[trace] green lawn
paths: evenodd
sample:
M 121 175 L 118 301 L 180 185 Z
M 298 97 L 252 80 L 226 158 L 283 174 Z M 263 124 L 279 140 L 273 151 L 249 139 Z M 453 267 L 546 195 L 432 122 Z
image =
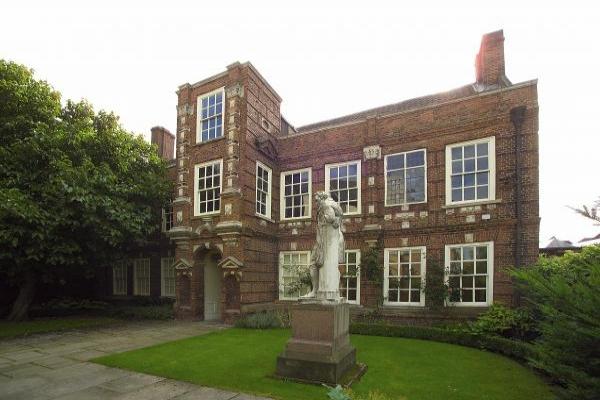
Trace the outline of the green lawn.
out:
M 69 317 L 63 318 L 44 318 L 27 321 L 15 322 L 0 321 L 0 339 L 3 339 L 39 333 L 67 330 L 72 329 L 87 328 L 106 325 L 115 323 L 118 321 L 112 318 L 98 317 L 95 318 Z
M 358 359 L 368 365 L 367 374 L 352 387 L 355 393 L 364 395 L 371 391 L 377 390 L 388 395 L 390 399 L 423 400 L 439 399 L 516 400 L 552 399 L 551 390 L 532 371 L 513 361 L 504 357 L 470 348 L 428 341 L 398 338 L 353 335 L 351 341 L 356 346 Z M 322 387 L 281 381 L 269 377 L 274 371 L 276 356 L 281 352 L 289 335 L 289 330 L 260 330 L 230 329 L 204 335 L 95 359 L 96 363 L 137 371 L 208 386 L 234 390 L 282 399 L 317 400 L 326 400 L 326 389 Z

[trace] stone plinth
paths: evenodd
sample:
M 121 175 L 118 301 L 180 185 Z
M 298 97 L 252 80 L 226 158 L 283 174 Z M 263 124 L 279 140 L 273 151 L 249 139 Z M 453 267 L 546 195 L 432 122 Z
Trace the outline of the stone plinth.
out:
M 305 381 L 333 384 L 339 383 L 344 374 L 354 367 L 356 363 L 356 350 L 349 342 L 349 305 L 345 303 L 316 303 L 302 303 L 291 307 L 292 336 L 287 343 L 283 353 L 277 358 L 277 376 Z

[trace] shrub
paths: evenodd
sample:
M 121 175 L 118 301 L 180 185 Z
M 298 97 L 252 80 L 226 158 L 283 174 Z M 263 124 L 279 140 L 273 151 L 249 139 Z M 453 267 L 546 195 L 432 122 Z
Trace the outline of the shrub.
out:
M 469 323 L 468 328 L 472 333 L 487 335 L 493 335 L 500 336 L 512 339 L 526 340 L 530 340 L 537 336 L 537 332 L 535 327 L 535 323 L 529 311 L 525 308 L 515 309 L 509 308 L 501 304 L 493 304 L 487 311 L 479 316 L 475 322 Z
M 449 296 L 449 287 L 445 279 L 445 269 L 440 267 L 432 261 L 426 270 L 426 275 L 424 284 L 422 285 L 422 289 L 429 308 L 436 310 L 440 309 L 444 307 Z
M 441 328 L 416 326 L 400 326 L 380 324 L 366 324 L 356 323 L 350 325 L 350 332 L 356 334 L 376 336 L 399 337 L 437 341 L 446 343 L 455 344 L 496 352 L 521 361 L 525 361 L 531 357 L 533 353 L 533 346 L 527 343 L 515 341 L 500 337 L 490 336 L 459 330 L 453 330 Z
M 30 314 L 35 317 L 56 317 L 87 314 L 101 314 L 110 308 L 110 304 L 105 302 L 87 299 L 61 298 L 53 299 L 37 306 L 32 307 Z
M 365 279 L 369 281 L 381 283 L 383 280 L 383 264 L 381 261 L 381 257 L 382 251 L 379 243 L 377 246 L 369 248 L 362 257 L 360 268 L 361 274 L 364 274 Z
M 172 305 L 168 304 L 161 305 L 148 306 L 130 305 L 114 306 L 105 312 L 105 315 L 116 318 L 136 320 L 167 320 L 175 318 Z
M 531 361 L 534 366 L 545 372 L 565 389 L 562 393 L 565 397 L 583 399 L 599 399 L 600 393 L 600 246 L 590 246 L 577 253 L 568 252 L 560 257 L 544 257 L 533 267 L 510 271 L 525 298 L 540 316 L 539 327 L 540 337 L 535 343 L 535 356 Z
M 282 321 L 275 312 L 269 311 L 267 312 L 260 312 L 252 314 L 246 315 L 236 321 L 235 326 L 241 328 L 257 329 L 261 329 L 282 328 Z

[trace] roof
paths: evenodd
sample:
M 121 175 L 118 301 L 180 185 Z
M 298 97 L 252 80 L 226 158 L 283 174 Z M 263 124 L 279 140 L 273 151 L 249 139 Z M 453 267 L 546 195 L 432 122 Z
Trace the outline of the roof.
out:
M 574 246 L 572 242 L 567 240 L 562 240 L 555 238 L 557 237 L 552 237 L 549 244 L 545 247 L 546 249 L 551 248 L 574 248 L 577 246 Z
M 307 125 L 296 128 L 295 133 L 299 134 L 311 132 L 336 126 L 349 124 L 377 116 L 384 116 L 402 112 L 411 111 L 450 102 L 464 99 L 475 96 L 490 94 L 499 90 L 514 89 L 538 83 L 536 79 L 513 84 L 506 79 L 499 84 L 485 86 L 479 83 L 473 83 L 445 92 L 438 93 L 415 98 L 351 114 L 336 118 Z
M 328 127 L 357 121 L 376 116 L 389 114 L 421 108 L 442 103 L 464 97 L 475 95 L 477 93 L 475 84 L 471 84 L 449 91 L 406 100 L 401 102 L 378 107 L 363 111 L 328 120 L 315 123 L 296 128 L 298 133 L 302 133 L 316 130 Z

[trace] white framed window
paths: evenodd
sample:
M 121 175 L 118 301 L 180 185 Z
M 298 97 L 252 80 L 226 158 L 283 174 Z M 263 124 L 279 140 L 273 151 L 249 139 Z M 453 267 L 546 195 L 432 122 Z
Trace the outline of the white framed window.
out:
M 312 195 L 312 176 L 312 170 L 310 168 L 298 170 L 282 172 L 280 176 L 280 220 L 306 218 L 311 218 L 312 203 L 311 199 Z
M 422 246 L 417 247 L 397 248 L 385 249 L 384 258 L 384 304 L 389 305 L 420 306 L 425 306 L 425 297 L 422 288 L 425 279 L 426 267 L 426 249 Z
M 459 204 L 491 200 L 495 200 L 495 137 L 454 144 L 446 146 L 446 205 Z
M 162 211 L 162 232 L 168 232 L 174 225 L 174 221 L 173 208 L 171 202 L 170 204 L 163 208 Z
M 427 201 L 427 162 L 425 149 L 418 149 L 418 150 L 386 155 L 384 160 L 385 170 L 385 206 L 393 206 L 407 204 L 423 203 Z
M 349 215 L 361 213 L 361 160 L 335 164 L 331 164 L 325 165 L 325 190 L 334 200 L 338 202 L 344 213 Z
M 279 259 L 279 300 L 296 300 L 301 296 L 306 294 L 310 291 L 310 287 L 307 285 L 299 285 L 299 272 L 303 271 L 307 271 L 310 263 L 310 251 L 288 251 L 284 252 L 280 252 Z
M 225 96 L 224 87 L 211 92 L 197 97 L 197 142 L 199 143 L 222 137 L 224 128 L 223 117 L 225 113 Z
M 161 296 L 168 297 L 175 297 L 176 293 L 176 276 L 174 266 L 174 257 L 162 257 L 161 260 Z
M 270 219 L 271 217 L 271 192 L 272 170 L 265 165 L 257 161 L 256 166 L 256 214 L 263 216 Z
M 220 197 L 222 185 L 222 159 L 195 165 L 195 215 L 215 214 L 220 212 Z
M 127 265 L 125 261 L 119 261 L 114 264 L 112 269 L 113 281 L 113 295 L 127 295 Z
M 484 242 L 482 243 L 451 245 L 445 245 L 445 256 L 447 272 L 447 281 L 450 288 L 450 302 L 458 306 L 487 306 L 492 304 L 493 300 L 493 242 Z
M 360 250 L 345 250 L 345 262 L 339 265 L 340 271 L 340 296 L 346 298 L 347 303 L 360 304 Z
M 141 258 L 133 260 L 134 274 L 134 295 L 143 296 L 150 296 L 150 258 Z

